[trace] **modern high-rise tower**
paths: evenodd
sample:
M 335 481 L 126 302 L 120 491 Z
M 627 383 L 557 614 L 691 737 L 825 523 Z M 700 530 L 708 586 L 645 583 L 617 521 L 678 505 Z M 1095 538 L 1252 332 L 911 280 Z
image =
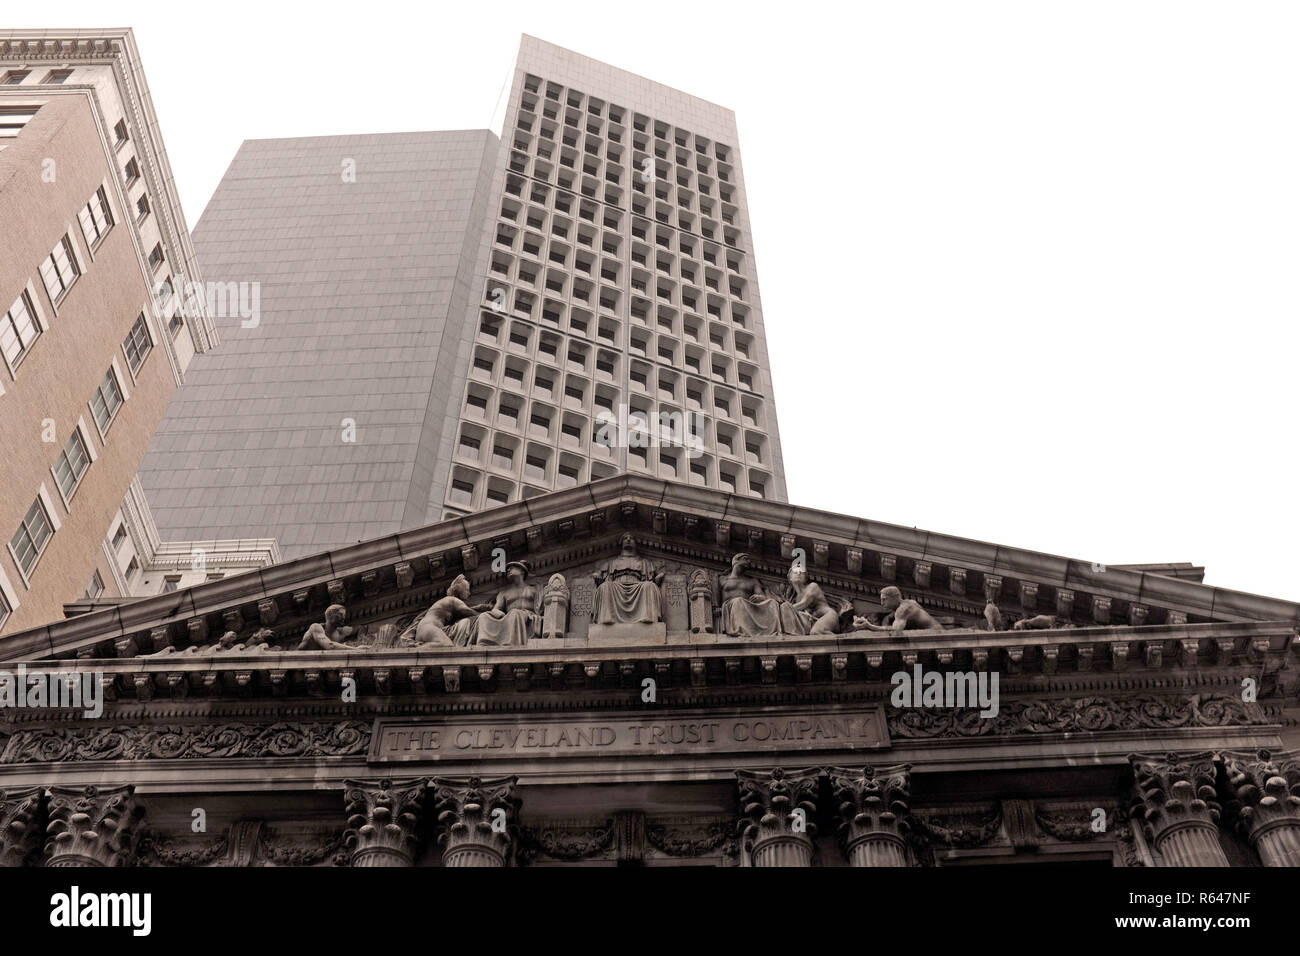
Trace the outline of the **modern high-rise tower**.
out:
M 209 281 L 259 289 L 260 315 L 215 314 L 223 348 L 198 359 L 166 415 L 140 473 L 162 535 L 189 538 L 276 538 L 287 559 L 460 515 L 626 471 L 781 501 L 786 492 L 734 116 L 726 109 L 530 37 L 523 37 L 500 132 L 468 131 L 250 141 L 243 144 L 195 229 L 195 246 Z

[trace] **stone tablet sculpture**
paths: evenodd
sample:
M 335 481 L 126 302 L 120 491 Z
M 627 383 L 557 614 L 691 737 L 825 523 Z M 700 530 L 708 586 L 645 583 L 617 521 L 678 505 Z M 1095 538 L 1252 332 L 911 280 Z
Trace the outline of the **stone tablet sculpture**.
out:
M 914 600 L 902 598 L 901 591 L 896 586 L 887 586 L 880 591 L 881 603 L 885 612 L 893 615 L 892 625 L 877 625 L 860 616 L 854 617 L 854 627 L 896 633 L 909 629 L 943 629 L 941 625 Z
M 525 583 L 528 573 L 528 566 L 523 562 L 511 562 L 505 567 L 509 585 L 498 593 L 493 608 L 477 617 L 477 645 L 522 646 L 536 635 L 541 616 L 540 611 L 540 595 L 537 589 Z
M 662 596 L 660 588 L 665 574 L 648 560 L 639 557 L 635 537 L 629 533 L 621 537 L 621 555 L 604 563 L 593 575 L 597 584 L 592 610 L 592 621 L 597 624 L 607 625 L 627 623 L 656 623 L 662 620 Z

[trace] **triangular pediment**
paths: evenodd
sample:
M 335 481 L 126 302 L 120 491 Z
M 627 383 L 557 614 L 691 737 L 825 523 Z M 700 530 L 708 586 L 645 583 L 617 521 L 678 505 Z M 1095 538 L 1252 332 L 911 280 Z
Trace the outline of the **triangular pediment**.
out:
M 994 629 L 985 610 L 992 599 L 1005 629 L 1029 618 L 1034 630 L 1171 627 L 1213 623 L 1296 622 L 1300 605 L 1139 569 L 1112 567 L 678 484 L 625 475 L 166 594 L 149 597 L 9 636 L 0 643 L 0 658 L 11 661 L 77 657 L 131 657 L 215 644 L 231 630 L 249 646 L 253 635 L 272 648 L 295 650 L 303 633 L 334 603 L 347 607 L 350 646 L 384 651 L 463 573 L 470 582 L 473 604 L 493 604 L 506 582 L 501 569 L 507 561 L 527 561 L 539 604 L 555 574 L 568 590 L 567 622 L 560 640 L 594 642 L 612 632 L 591 629 L 594 576 L 620 549 L 622 535 L 632 533 L 639 553 L 661 572 L 663 639 L 711 633 L 701 614 L 712 614 L 711 632 L 719 641 L 731 639 L 719 627 L 733 556 L 741 551 L 753 556 L 750 572 L 768 594 L 782 592 L 791 563 L 801 562 L 832 604 L 844 612 L 837 633 L 842 640 L 878 636 L 852 622 L 892 623 L 880 596 L 890 586 L 921 605 L 937 625 L 933 633 L 969 634 Z M 708 587 L 708 608 L 691 608 L 692 577 L 697 590 Z M 528 637 L 529 643 L 545 640 L 540 625 Z M 801 637 L 779 632 L 751 638 Z

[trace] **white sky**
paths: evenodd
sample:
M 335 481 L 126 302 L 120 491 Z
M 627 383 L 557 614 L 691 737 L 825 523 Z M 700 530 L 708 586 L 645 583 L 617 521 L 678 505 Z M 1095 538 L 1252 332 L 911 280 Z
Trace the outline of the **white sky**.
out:
M 1296 500 L 1296 382 L 1300 281 L 1300 5 L 1127 2 L 689 3 L 441 3 L 119 2 L 63 0 L 52 10 L 7 10 L 6 26 L 134 26 L 183 204 L 192 227 L 243 138 L 487 127 L 524 31 L 736 110 L 791 501 L 802 505 L 1111 564 L 1186 560 L 1207 566 L 1207 584 L 1300 600 L 1300 512 Z

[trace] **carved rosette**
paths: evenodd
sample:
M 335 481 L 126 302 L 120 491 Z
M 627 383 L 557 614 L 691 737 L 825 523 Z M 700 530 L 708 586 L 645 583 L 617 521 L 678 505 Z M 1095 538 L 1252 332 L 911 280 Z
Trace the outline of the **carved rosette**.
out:
M 418 826 L 427 780 L 421 779 L 394 781 L 386 779 L 378 781 L 345 780 L 345 796 L 347 819 L 344 843 L 351 853 L 351 866 L 356 867 L 407 867 L 412 865 L 418 840 Z
M 0 790 L 0 867 L 22 867 L 36 849 L 40 832 L 39 823 L 42 795 L 42 787 L 33 787 L 8 791 Z
M 906 837 L 910 829 L 910 764 L 900 764 L 879 768 L 866 767 L 859 770 L 832 767 L 827 769 L 840 822 L 838 827 L 842 847 L 852 867 L 904 867 L 910 865 Z
M 134 798 L 134 786 L 104 789 L 90 786 L 84 788 L 54 787 L 47 791 L 49 822 L 46 831 L 48 838 L 45 845 L 46 867 L 76 866 L 99 867 L 127 866 L 131 863 L 138 841 L 136 826 L 146 810 Z
M 815 834 L 816 799 L 820 777 L 820 770 L 810 769 L 788 773 L 779 767 L 768 772 L 736 771 L 741 811 L 737 829 L 755 867 L 785 866 L 790 867 L 806 867 L 811 865 L 813 847 L 812 838 Z
M 1230 795 L 1225 808 L 1241 834 L 1255 846 L 1265 866 L 1300 866 L 1300 750 L 1274 755 L 1265 750 L 1254 752 L 1222 752 L 1218 759 L 1225 768 Z
M 502 867 L 511 862 L 518 837 L 518 812 L 521 802 L 515 795 L 516 776 L 486 780 L 476 777 L 460 780 L 436 777 L 432 782 L 435 792 L 439 844 L 442 848 L 444 865 L 450 867 Z
M 1135 773 L 1135 793 L 1131 809 L 1132 816 L 1142 822 L 1144 834 L 1159 853 L 1164 866 L 1230 866 L 1218 841 L 1217 825 L 1221 814 L 1215 787 L 1216 770 L 1213 754 L 1208 751 L 1189 755 L 1172 753 L 1165 755 L 1130 754 L 1129 759 Z

